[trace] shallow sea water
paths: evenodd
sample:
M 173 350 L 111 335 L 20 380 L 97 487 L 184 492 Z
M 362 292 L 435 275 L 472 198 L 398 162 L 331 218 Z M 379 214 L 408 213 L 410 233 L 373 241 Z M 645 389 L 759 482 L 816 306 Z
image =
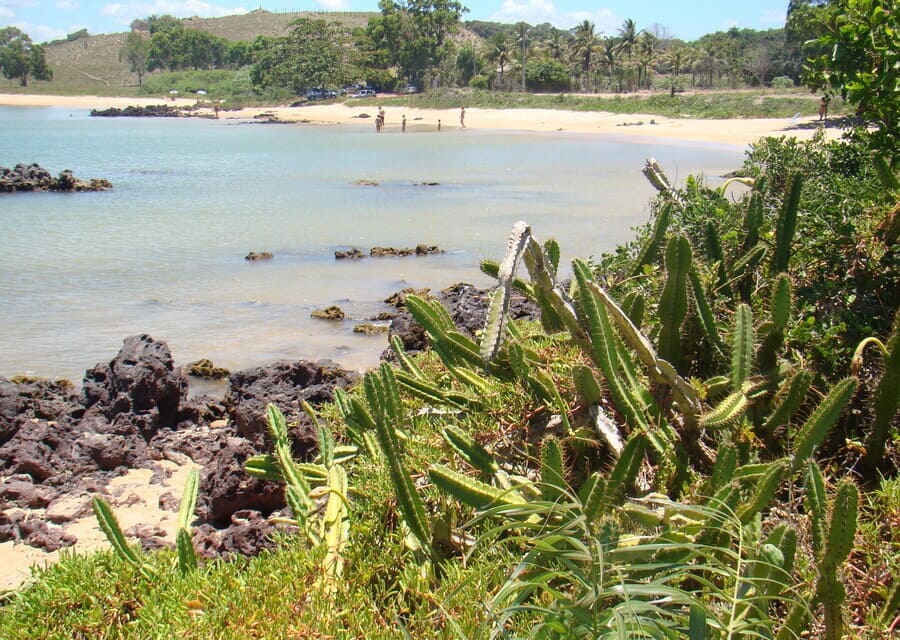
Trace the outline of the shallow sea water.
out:
M 80 178 L 104 177 L 115 185 L 109 193 L 0 195 L 0 375 L 29 374 L 80 380 L 85 369 L 114 357 L 126 336 L 145 332 L 168 343 L 179 365 L 207 356 L 220 366 L 237 369 L 281 359 L 329 358 L 356 369 L 373 365 L 387 344 L 386 337 L 353 334 L 352 326 L 385 309 L 384 298 L 404 286 L 442 288 L 459 281 L 490 285 L 477 266 L 482 258 L 501 259 L 513 222 L 526 219 L 539 239 L 559 239 L 564 258 L 597 255 L 632 237 L 632 228 L 646 222 L 653 191 L 640 172 L 645 157 L 655 157 L 675 181 L 702 172 L 714 184 L 718 176 L 741 165 L 742 147 L 686 143 L 642 143 L 620 137 L 478 131 L 476 121 L 465 131 L 375 134 L 370 127 L 248 124 L 225 120 L 89 118 L 87 111 L 62 108 L 0 108 L 0 166 L 36 162 L 55 174 L 69 168 Z M 439 246 L 447 252 L 439 256 L 334 261 L 334 250 L 378 246 L 412 247 L 420 243 Z M 309 318 L 312 309 L 339 304 L 351 319 L 336 324 Z M 249 251 L 272 251 L 273 260 L 251 263 L 243 259 Z M 362 179 L 378 181 L 378 186 L 355 186 Z

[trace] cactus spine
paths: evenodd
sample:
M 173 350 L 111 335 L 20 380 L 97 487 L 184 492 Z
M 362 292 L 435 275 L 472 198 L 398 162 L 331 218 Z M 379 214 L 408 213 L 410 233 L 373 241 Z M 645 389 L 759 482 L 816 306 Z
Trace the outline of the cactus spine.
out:
M 793 469 L 798 470 L 813 453 L 815 449 L 824 439 L 833 423 L 836 421 L 856 387 L 858 380 L 854 377 L 849 377 L 837 383 L 820 403 L 800 430 L 795 441 L 793 460 Z

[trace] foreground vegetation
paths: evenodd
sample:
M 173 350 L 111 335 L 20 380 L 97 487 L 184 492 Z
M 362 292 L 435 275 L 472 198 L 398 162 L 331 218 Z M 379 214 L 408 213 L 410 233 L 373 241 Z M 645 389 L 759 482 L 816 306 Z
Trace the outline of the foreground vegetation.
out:
M 896 622 L 900 503 L 897 413 L 900 347 L 896 176 L 862 144 L 762 140 L 749 154 L 744 172 L 753 187 L 736 201 L 694 179 L 675 190 L 651 162 L 644 171 L 660 191 L 650 222 L 614 253 L 572 263 L 572 283 L 563 283 L 555 242 L 538 243 L 528 225 L 516 225 L 505 261 L 482 267 L 499 278 L 484 331 L 474 340 L 458 332 L 439 304 L 412 297 L 406 303 L 430 337 L 434 349 L 412 360 L 394 340 L 399 367 L 384 365 L 356 389 L 317 409 L 321 449 L 315 461 L 292 462 L 281 413 L 269 408 L 274 454 L 249 460 L 247 472 L 284 482 L 295 526 L 272 554 L 199 565 L 186 544 L 192 508 L 189 488 L 177 552 L 142 555 L 121 542 L 112 513 L 97 511 L 118 552 L 71 558 L 36 574 L 36 584 L 6 597 L 0 627 L 1 637 L 369 637 L 373 638 L 796 637 L 810 629 L 820 637 L 882 638 Z M 532 298 L 541 308 L 541 323 L 511 322 L 504 311 L 513 290 Z

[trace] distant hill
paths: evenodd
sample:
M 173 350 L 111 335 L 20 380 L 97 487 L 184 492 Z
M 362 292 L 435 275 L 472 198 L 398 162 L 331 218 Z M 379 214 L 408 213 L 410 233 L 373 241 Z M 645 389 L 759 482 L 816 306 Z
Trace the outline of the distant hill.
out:
M 71 41 L 56 42 L 47 46 L 46 51 L 47 60 L 54 74 L 53 82 L 40 84 L 41 91 L 65 94 L 87 94 L 112 95 L 126 93 L 136 90 L 136 78 L 126 63 L 119 60 L 119 53 L 124 43 L 127 33 L 93 35 Z M 372 12 L 349 12 L 309 11 L 285 13 L 274 13 L 263 10 L 255 10 L 246 14 L 212 18 L 195 17 L 184 20 L 185 27 L 206 31 L 233 40 L 253 41 L 258 35 L 281 36 L 288 32 L 290 23 L 303 17 L 339 22 L 350 28 L 366 26 L 370 17 L 377 15 Z M 7 88 L 19 90 L 18 82 L 10 81 Z

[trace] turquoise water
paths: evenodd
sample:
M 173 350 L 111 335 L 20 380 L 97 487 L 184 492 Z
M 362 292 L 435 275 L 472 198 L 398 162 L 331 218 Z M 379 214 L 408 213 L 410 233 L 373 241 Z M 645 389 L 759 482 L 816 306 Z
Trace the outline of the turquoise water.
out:
M 739 166 L 744 151 L 740 147 L 691 144 L 642 144 L 619 137 L 460 131 L 376 134 L 369 127 L 247 124 L 234 121 L 89 118 L 86 111 L 58 108 L 0 108 L 0 167 L 35 161 L 55 174 L 69 168 L 80 178 L 104 177 L 115 185 L 111 192 L 71 194 L 0 194 L 0 375 L 29 374 L 80 379 L 85 369 L 114 356 L 125 336 L 145 332 L 168 342 L 179 365 L 205 356 L 232 370 L 283 358 L 330 358 L 354 368 L 372 365 L 386 345 L 386 337 L 352 334 L 353 325 L 384 309 L 383 299 L 403 286 L 442 288 L 458 281 L 489 285 L 476 266 L 483 257 L 501 258 L 513 222 L 528 220 L 538 238 L 557 237 L 565 256 L 598 254 L 631 237 L 631 228 L 646 221 L 652 190 L 639 172 L 645 158 L 655 156 L 673 179 L 701 172 L 713 177 Z M 436 244 L 448 252 L 440 256 L 334 261 L 333 252 L 341 247 L 406 246 Z M 352 319 L 336 324 L 310 319 L 311 310 L 338 303 Z M 249 263 L 243 258 L 250 251 L 271 251 L 272 261 Z M 376 188 L 353 185 L 361 178 L 380 182 Z

